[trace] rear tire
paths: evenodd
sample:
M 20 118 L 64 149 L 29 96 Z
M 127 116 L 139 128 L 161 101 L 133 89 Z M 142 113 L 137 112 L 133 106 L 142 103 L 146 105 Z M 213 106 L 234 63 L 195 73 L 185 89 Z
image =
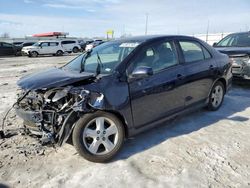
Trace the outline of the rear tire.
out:
M 211 111 L 215 111 L 219 109 L 223 102 L 225 93 L 225 88 L 222 82 L 218 81 L 214 84 L 214 85 L 209 96 L 208 110 L 209 109 Z
M 62 56 L 63 55 L 63 51 L 59 50 L 56 52 L 56 56 Z
M 97 111 L 97 112 L 86 114 L 81 118 L 77 122 L 72 135 L 73 144 L 80 155 L 89 161 L 101 163 L 106 162 L 112 159 L 118 152 L 121 148 L 123 144 L 125 136 L 125 132 L 124 127 L 121 121 L 113 114 L 101 111 Z
M 74 47 L 72 51 L 74 52 L 72 53 L 76 53 L 80 50 L 76 47 Z

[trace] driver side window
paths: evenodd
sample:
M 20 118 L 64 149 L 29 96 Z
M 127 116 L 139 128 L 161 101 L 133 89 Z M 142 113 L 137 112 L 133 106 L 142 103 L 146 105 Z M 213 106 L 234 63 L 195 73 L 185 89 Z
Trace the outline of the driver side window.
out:
M 177 53 L 174 45 L 173 42 L 167 41 L 163 41 L 165 42 L 159 42 L 149 46 L 145 47 L 142 49 L 131 63 L 128 69 L 128 71 L 130 74 L 137 68 L 141 66 L 145 66 L 150 67 L 152 68 L 154 73 L 160 72 L 161 71 L 167 68 L 175 65 L 178 64 Z
M 42 42 L 41 47 L 48 47 L 49 46 L 47 42 L 43 43 Z

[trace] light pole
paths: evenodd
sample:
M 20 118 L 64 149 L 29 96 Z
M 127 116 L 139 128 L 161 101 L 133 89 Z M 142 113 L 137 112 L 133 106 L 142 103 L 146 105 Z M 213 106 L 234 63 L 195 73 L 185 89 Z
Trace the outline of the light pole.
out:
M 208 19 L 207 27 L 206 38 L 206 42 L 208 42 L 209 27 L 210 23 Z
M 150 14 L 146 13 L 146 17 L 145 30 L 145 35 L 147 35 L 148 29 L 148 15 Z

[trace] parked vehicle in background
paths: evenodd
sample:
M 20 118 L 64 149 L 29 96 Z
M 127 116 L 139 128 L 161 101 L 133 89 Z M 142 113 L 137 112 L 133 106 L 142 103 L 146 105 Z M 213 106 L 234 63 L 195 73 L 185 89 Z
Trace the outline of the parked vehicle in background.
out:
M 22 54 L 24 55 L 28 55 L 30 57 L 37 57 L 39 55 L 55 55 L 59 56 L 63 55 L 64 51 L 64 50 L 61 44 L 61 41 L 53 41 L 49 40 L 51 41 L 40 41 L 36 43 L 31 46 L 23 47 L 22 50 Z
M 228 55 L 232 61 L 233 62 L 232 71 L 234 77 L 246 79 L 250 79 L 250 32 L 241 32 L 239 33 L 234 33 L 227 36 L 217 43 L 213 45 L 216 49 L 223 53 Z
M 81 41 L 80 44 L 82 51 L 85 51 L 86 45 L 87 45 L 93 42 L 93 40 L 87 40 L 85 41 Z
M 0 56 L 5 56 L 14 55 L 18 55 L 18 51 L 20 51 L 19 48 L 14 45 L 10 43 L 2 42 L 0 42 Z
M 13 42 L 12 44 L 17 45 L 19 45 L 25 42 L 19 42 L 21 41 L 17 42 Z
M 105 42 L 101 40 L 97 40 L 93 42 L 87 45 L 86 44 L 85 51 L 92 50 L 90 49 L 94 48 L 99 45 Z
M 81 47 L 79 43 L 78 44 L 78 40 L 62 40 L 61 42 L 62 48 L 63 46 L 64 51 L 71 53 L 71 52 L 76 53 L 80 51 Z
M 219 52 L 201 40 L 185 36 L 143 36 L 116 40 L 104 43 L 89 51 L 80 55 L 61 68 L 54 68 L 27 76 L 18 81 L 20 92 L 15 108 L 18 115 L 23 118 L 25 127 L 32 132 L 40 136 L 42 142 L 53 142 L 61 146 L 68 138 L 72 138 L 75 147 L 79 154 L 90 161 L 99 162 L 104 162 L 111 159 L 122 147 L 125 137 L 130 137 L 165 121 L 205 106 L 212 111 L 218 110 L 222 104 L 224 96 L 231 84 L 232 77 L 231 66 L 228 56 Z
M 37 42 L 24 42 L 18 45 L 15 46 L 18 46 L 22 47 L 31 46 Z
M 27 46 L 31 46 L 36 42 L 24 42 L 20 44 L 17 44 L 15 45 L 17 49 L 17 53 L 15 54 L 19 55 L 22 55 L 21 50 L 22 52 L 22 48 Z

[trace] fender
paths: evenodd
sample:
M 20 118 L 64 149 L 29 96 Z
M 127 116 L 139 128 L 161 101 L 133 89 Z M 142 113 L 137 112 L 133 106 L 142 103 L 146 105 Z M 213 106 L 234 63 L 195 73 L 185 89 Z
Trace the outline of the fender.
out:
M 104 106 L 104 96 L 103 94 L 95 93 L 95 95 L 91 95 L 91 93 L 90 92 L 86 92 L 86 90 L 83 90 L 82 93 L 84 100 L 80 101 L 73 109 L 68 115 L 63 124 L 57 136 L 58 144 L 60 146 L 61 146 L 67 141 L 71 134 L 74 128 L 76 123 L 83 114 L 84 116 L 84 114 L 94 110 L 102 110 Z M 89 107 L 86 107 L 86 103 L 87 103 Z M 90 106 L 90 110 L 89 108 Z

